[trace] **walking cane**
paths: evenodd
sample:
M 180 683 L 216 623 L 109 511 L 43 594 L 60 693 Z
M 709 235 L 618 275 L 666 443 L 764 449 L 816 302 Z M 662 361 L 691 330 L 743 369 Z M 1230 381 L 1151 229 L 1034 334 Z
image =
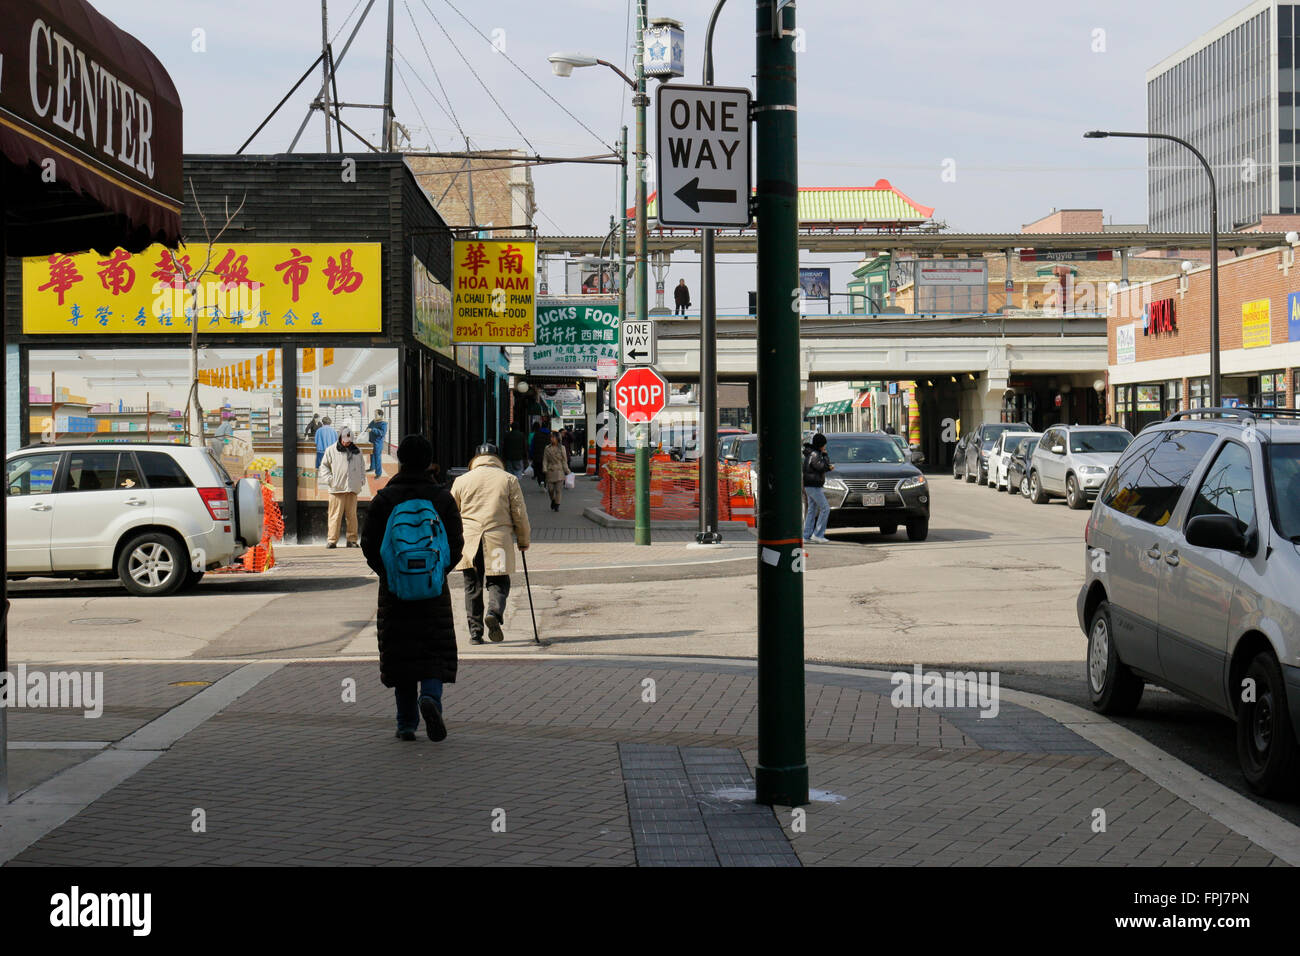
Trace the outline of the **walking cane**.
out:
M 535 643 L 540 646 L 540 640 L 538 633 L 528 572 L 526 556 L 526 550 L 521 550 L 520 553 L 522 560 L 524 573 L 530 608 L 530 614 L 533 626 Z

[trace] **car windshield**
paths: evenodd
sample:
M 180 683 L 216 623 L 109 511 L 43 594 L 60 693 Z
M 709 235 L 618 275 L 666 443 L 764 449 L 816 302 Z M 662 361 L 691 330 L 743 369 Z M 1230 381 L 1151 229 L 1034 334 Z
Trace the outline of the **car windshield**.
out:
M 1119 453 L 1124 451 L 1133 440 L 1133 436 L 1125 431 L 1102 431 L 1076 431 L 1070 433 L 1070 451 L 1077 454 L 1102 453 Z
M 748 462 L 757 460 L 758 450 L 758 442 L 757 438 L 751 438 L 738 441 L 734 443 L 732 451 L 738 461 Z
M 1027 439 L 1021 439 L 1016 446 L 1015 454 L 1024 457 L 1030 456 L 1041 435 L 1036 435 Z
M 887 437 L 878 438 L 870 437 L 841 437 L 829 436 L 826 451 L 832 463 L 901 463 L 905 460 L 899 445 Z
M 1015 449 L 1023 434 L 1029 434 L 1017 432 L 1015 433 L 1007 433 L 1002 440 L 1002 449 L 1007 452 L 1011 452 Z
M 1269 478 L 1273 500 L 1276 504 L 1276 524 L 1281 534 L 1294 541 L 1300 541 L 1300 444 L 1271 444 L 1269 451 Z
M 1004 433 L 1010 431 L 1019 431 L 1023 430 L 1024 426 L 1018 426 L 1014 424 L 1005 423 L 1003 424 L 989 424 L 981 426 L 980 433 L 984 446 L 989 447 Z

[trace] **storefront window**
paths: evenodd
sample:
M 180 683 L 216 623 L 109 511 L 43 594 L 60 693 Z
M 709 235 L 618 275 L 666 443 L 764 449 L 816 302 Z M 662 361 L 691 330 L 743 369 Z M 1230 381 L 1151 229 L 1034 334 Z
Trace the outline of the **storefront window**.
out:
M 1190 407 L 1194 408 L 1209 407 L 1211 400 L 1211 391 L 1208 377 L 1202 377 L 1189 380 L 1190 400 Z
M 1168 416 L 1183 409 L 1183 386 L 1181 380 L 1170 380 L 1164 384 L 1164 414 Z
M 402 435 L 398 378 L 399 374 L 398 349 L 358 349 L 298 349 L 299 373 L 299 395 L 296 414 L 298 439 L 298 500 L 328 501 L 329 489 L 318 481 L 320 464 L 328 447 L 337 444 L 337 432 L 344 426 L 350 428 L 366 466 L 366 483 L 358 493 L 362 501 L 371 498 L 397 470 L 396 447 Z M 320 432 L 327 418 L 334 434 Z

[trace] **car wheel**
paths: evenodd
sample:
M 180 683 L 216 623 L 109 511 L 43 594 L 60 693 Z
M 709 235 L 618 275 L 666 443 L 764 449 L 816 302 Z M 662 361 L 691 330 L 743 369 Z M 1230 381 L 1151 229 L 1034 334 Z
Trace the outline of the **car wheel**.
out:
M 1287 703 L 1282 671 L 1271 651 L 1262 651 L 1253 658 L 1244 677 L 1253 683 L 1254 700 L 1240 702 L 1237 712 L 1237 750 L 1242 771 L 1252 789 L 1263 795 L 1289 794 L 1295 791 L 1297 780 L 1297 743 Z
M 906 522 L 906 531 L 908 540 L 917 542 L 926 540 L 928 533 L 928 519 L 914 519 Z
M 1048 500 L 1041 488 L 1038 474 L 1036 471 L 1030 474 L 1029 483 L 1028 498 L 1035 504 L 1043 504 Z
M 1019 488 L 1021 495 L 1027 498 L 1030 496 L 1030 485 L 1028 476 L 1022 475 Z
M 954 457 L 953 468 L 953 478 L 960 481 L 963 476 L 964 464 L 958 462 L 958 460 Z
M 967 483 L 969 483 L 977 479 L 971 475 L 970 470 L 967 465 L 964 470 L 965 474 L 965 479 Z
M 125 588 L 136 596 L 159 596 L 172 594 L 184 584 L 189 573 L 187 552 L 172 535 L 161 532 L 146 532 L 131 539 L 121 551 L 117 564 L 118 577 Z
M 205 575 L 206 571 L 196 571 L 191 567 L 188 571 L 184 582 L 181 587 L 182 590 L 189 590 L 197 587 Z
M 1144 691 L 1144 682 L 1133 674 L 1119 659 L 1114 645 L 1109 604 L 1103 601 L 1094 612 L 1089 626 L 1087 660 L 1087 681 L 1092 706 L 1101 713 L 1119 715 L 1131 714 L 1137 707 Z
M 898 525 L 894 524 L 892 525 L 883 525 L 878 528 L 881 535 L 892 535 L 896 533 L 898 529 Z
M 1087 502 L 1086 496 L 1082 493 L 1078 486 L 1077 480 L 1074 475 L 1068 475 L 1066 482 L 1066 499 L 1068 507 L 1074 510 L 1079 510 L 1085 507 Z

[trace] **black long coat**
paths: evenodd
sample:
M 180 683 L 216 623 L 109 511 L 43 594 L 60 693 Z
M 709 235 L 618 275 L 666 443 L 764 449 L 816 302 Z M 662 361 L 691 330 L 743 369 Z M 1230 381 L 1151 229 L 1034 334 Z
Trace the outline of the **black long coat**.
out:
M 456 503 L 448 491 L 431 480 L 427 474 L 399 471 L 376 496 L 369 508 L 361 539 L 361 546 L 368 565 L 379 575 L 377 622 L 381 680 L 385 686 L 392 687 L 428 678 L 436 678 L 448 683 L 455 682 L 458 660 L 449 585 L 445 585 L 441 596 L 425 601 L 403 601 L 388 590 L 380 551 L 389 516 L 396 505 L 418 497 L 430 500 L 443 523 L 450 547 L 448 570 L 460 561 L 463 544 L 462 523 Z

